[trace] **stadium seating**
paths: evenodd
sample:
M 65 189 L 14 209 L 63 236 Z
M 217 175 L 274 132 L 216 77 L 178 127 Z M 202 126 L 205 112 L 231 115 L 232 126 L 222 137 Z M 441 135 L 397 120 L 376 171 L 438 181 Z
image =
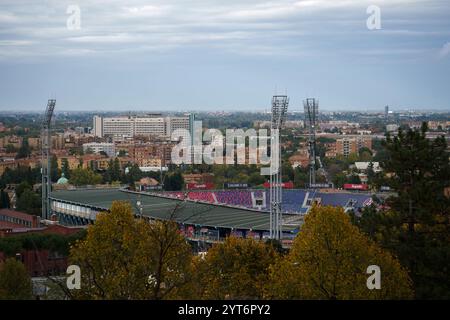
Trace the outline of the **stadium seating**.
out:
M 306 195 L 306 191 L 302 190 L 284 190 L 282 194 L 282 211 L 285 212 L 292 213 L 296 213 L 300 212 Z
M 284 189 L 282 195 L 282 211 L 286 213 L 305 213 L 308 209 L 304 204 L 310 205 L 314 202 L 324 205 L 336 206 L 359 209 L 371 203 L 371 198 L 370 194 L 344 193 L 339 192 L 335 193 L 329 193 L 295 189 Z M 259 208 L 262 210 L 269 210 L 270 198 L 270 192 L 267 190 L 222 190 L 218 191 L 191 191 L 187 193 L 188 200 L 197 201 L 249 208 Z M 180 199 L 184 199 L 186 193 L 179 191 L 177 192 L 166 192 L 160 193 L 164 196 Z
M 188 198 L 191 200 L 201 201 L 204 202 L 215 203 L 215 200 L 213 194 L 215 192 L 207 191 L 197 191 L 193 192 L 189 192 L 188 194 Z
M 250 208 L 254 207 L 253 206 L 251 194 L 251 191 L 247 190 L 226 190 L 222 191 L 216 191 L 216 196 L 219 203 Z

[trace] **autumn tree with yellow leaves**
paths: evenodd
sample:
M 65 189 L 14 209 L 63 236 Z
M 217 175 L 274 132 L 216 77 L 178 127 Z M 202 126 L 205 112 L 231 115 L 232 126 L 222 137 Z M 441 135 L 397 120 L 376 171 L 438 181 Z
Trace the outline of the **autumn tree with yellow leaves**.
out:
M 263 289 L 268 280 L 268 273 L 270 264 L 277 258 L 277 254 L 271 245 L 267 245 L 252 239 L 245 239 L 233 237 L 228 237 L 225 242 L 216 244 L 210 249 L 204 257 L 196 257 L 194 260 L 194 271 L 196 275 L 195 281 L 191 284 L 191 298 L 200 299 L 263 299 Z
M 176 292 L 188 281 L 191 263 L 191 248 L 182 235 L 178 233 L 176 223 L 169 221 L 150 222 L 146 220 L 134 218 L 131 206 L 128 202 L 121 202 L 115 201 L 109 212 L 100 213 L 94 225 L 89 226 L 86 238 L 78 241 L 71 249 L 70 256 L 70 262 L 79 266 L 81 270 L 81 290 L 75 290 L 73 298 L 84 299 L 160 299 L 176 297 Z
M 305 218 L 305 222 L 298 235 L 289 254 L 270 267 L 270 280 L 266 288 L 266 297 L 278 299 L 408 299 L 412 297 L 411 281 L 407 272 L 391 254 L 383 250 L 366 236 L 360 232 L 356 226 L 352 225 L 349 217 L 342 208 L 326 207 L 314 207 Z M 367 279 L 370 275 L 366 271 L 369 265 L 379 266 L 381 271 L 381 288 L 369 290 L 367 286 Z

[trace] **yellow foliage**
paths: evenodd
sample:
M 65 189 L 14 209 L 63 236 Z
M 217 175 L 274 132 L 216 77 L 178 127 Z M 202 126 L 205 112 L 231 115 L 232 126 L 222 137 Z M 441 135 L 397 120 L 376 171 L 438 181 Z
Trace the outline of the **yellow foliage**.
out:
M 176 224 L 172 222 L 156 222 L 151 224 L 147 221 L 134 218 L 131 206 L 128 202 L 113 202 L 110 212 L 100 213 L 94 225 L 89 226 L 86 238 L 78 242 L 71 248 L 70 257 L 70 263 L 80 265 L 82 278 L 81 289 L 76 294 L 76 298 L 85 299 L 156 299 L 167 298 L 174 292 L 174 288 L 182 285 L 185 280 L 185 274 L 190 265 L 190 248 L 183 237 L 177 232 Z
M 406 299 L 412 297 L 411 281 L 407 273 L 390 253 L 384 251 L 352 225 L 348 216 L 341 208 L 327 207 L 314 207 L 307 216 L 299 234 L 295 240 L 290 254 L 271 267 L 271 283 L 267 288 L 267 297 L 283 299 Z M 366 283 L 367 279 L 371 274 L 365 273 L 369 265 L 378 265 L 381 269 L 381 289 L 368 290 Z
M 224 243 L 214 245 L 208 252 L 204 258 L 196 258 L 194 261 L 195 271 L 198 277 L 193 290 L 197 298 L 212 299 L 251 299 L 263 297 L 263 289 L 268 280 L 268 269 L 270 264 L 275 260 L 277 255 L 272 247 L 252 239 L 244 239 L 233 237 L 228 237 Z

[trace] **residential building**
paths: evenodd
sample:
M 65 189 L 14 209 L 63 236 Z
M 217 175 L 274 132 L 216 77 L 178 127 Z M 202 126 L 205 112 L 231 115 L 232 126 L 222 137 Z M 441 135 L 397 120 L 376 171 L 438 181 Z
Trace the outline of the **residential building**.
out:
M 193 114 L 187 114 L 183 116 L 177 116 L 163 117 L 162 115 L 154 114 L 155 115 L 141 116 L 100 117 L 98 116 L 94 116 L 93 121 L 93 132 L 96 137 L 103 137 L 107 136 L 118 137 L 151 136 L 163 137 L 170 138 L 172 132 L 178 129 L 185 129 L 191 133 L 193 128 Z
M 86 152 L 89 150 L 92 150 L 92 152 L 98 154 L 102 152 L 106 153 L 109 157 L 114 157 L 115 155 L 115 147 L 114 143 L 102 143 L 90 142 L 92 143 L 87 143 L 83 144 L 83 151 Z
M 359 150 L 364 147 L 369 148 L 367 149 L 372 150 L 372 139 L 371 137 L 363 136 L 357 136 L 359 137 L 345 138 L 337 139 L 336 142 L 336 154 L 340 155 L 347 156 L 352 153 L 358 153 Z

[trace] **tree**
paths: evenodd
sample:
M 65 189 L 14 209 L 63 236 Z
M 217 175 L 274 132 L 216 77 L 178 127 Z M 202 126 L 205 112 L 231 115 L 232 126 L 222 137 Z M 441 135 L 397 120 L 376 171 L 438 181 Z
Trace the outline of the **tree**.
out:
M 22 144 L 17 153 L 15 158 L 18 159 L 26 158 L 30 156 L 31 152 L 31 150 L 29 146 L 28 139 L 24 138 Z
M 10 208 L 10 199 L 8 193 L 3 190 L 5 189 L 1 189 L 0 194 L 0 208 Z
M 41 213 L 41 200 L 38 194 L 33 191 L 30 189 L 25 189 L 20 196 L 20 197 L 17 198 L 16 207 L 18 211 L 26 212 L 26 213 L 34 215 L 40 215 Z
M 32 288 L 31 279 L 26 270 L 25 266 L 19 261 L 14 258 L 7 258 L 4 262 L 0 264 L 0 300 L 26 300 L 32 298 Z
M 91 185 L 93 185 L 101 183 L 102 179 L 101 175 L 94 172 L 89 168 L 86 169 L 79 167 L 75 169 L 71 172 L 71 174 L 70 183 L 76 186 Z
M 352 174 L 348 177 L 347 181 L 352 184 L 361 184 L 361 180 L 359 176 L 356 174 Z
M 172 173 L 166 174 L 164 181 L 164 189 L 167 191 L 178 191 L 183 189 L 184 184 L 184 180 L 182 175 L 180 171 L 177 170 L 176 172 Z
M 371 186 L 375 184 L 375 180 L 377 176 L 374 170 L 374 166 L 373 162 L 370 162 L 367 169 L 367 175 L 368 185 L 372 185 Z
M 372 152 L 369 148 L 365 147 L 363 147 L 358 150 L 359 155 L 359 161 L 368 162 L 366 161 L 371 161 L 372 157 Z
M 383 250 L 366 236 L 359 231 L 357 227 L 351 224 L 349 216 L 341 208 L 329 207 L 314 207 L 306 217 L 305 222 L 295 240 L 290 253 L 271 268 L 271 280 L 267 288 L 268 295 L 273 298 L 284 299 L 403 299 L 412 297 L 411 283 L 407 272 L 391 254 Z M 381 290 L 368 290 L 366 283 L 369 276 L 366 272 L 369 265 L 378 265 L 381 270 Z
M 50 160 L 50 172 L 51 180 L 52 182 L 56 182 L 59 178 L 61 174 L 61 170 L 59 168 L 57 159 L 56 155 L 52 155 L 51 159 Z
M 113 159 L 110 159 L 108 163 L 108 167 L 106 172 L 105 177 L 106 182 L 111 183 L 115 181 L 119 181 L 121 177 L 120 163 L 118 158 Z
M 389 203 L 407 225 L 409 232 L 414 233 L 416 224 L 424 224 L 437 223 L 436 218 L 442 218 L 447 221 L 450 214 L 448 210 L 450 204 L 450 200 L 444 193 L 444 188 L 449 187 L 450 173 L 449 155 L 444 137 L 437 138 L 431 143 L 426 137 L 427 126 L 425 122 L 420 132 L 409 130 L 406 134 L 400 130 L 398 136 L 392 139 L 389 135 L 384 145 L 389 155 L 389 159 L 381 163 L 382 168 L 389 173 L 394 173 L 385 180 L 387 185 L 398 192 L 398 196 L 389 198 Z
M 249 176 L 248 181 L 251 185 L 255 186 L 263 184 L 265 181 L 265 176 L 263 176 L 259 173 L 258 172 L 254 172 Z
M 65 177 L 65 178 L 70 179 L 70 168 L 69 163 L 67 158 L 63 158 L 62 161 L 62 166 L 61 170 Z
M 449 155 L 445 138 L 441 137 L 432 140 L 426 139 L 427 126 L 425 122 L 420 130 L 399 131 L 397 136 L 393 138 L 388 135 L 383 145 L 387 154 L 387 160 L 380 163 L 386 174 L 383 184 L 388 186 L 397 193 L 386 201 L 391 210 L 379 213 L 382 217 L 379 228 L 382 232 L 382 245 L 394 251 L 405 266 L 410 270 L 415 286 L 417 298 L 450 299 L 450 279 L 448 275 L 448 267 L 450 263 L 450 199 L 444 191 L 449 188 L 450 172 Z
M 342 188 L 344 184 L 345 184 L 347 180 L 346 175 L 342 173 L 339 173 L 335 175 L 332 181 L 333 181 L 334 186 L 337 188 Z
M 22 182 L 15 188 L 16 197 L 18 198 L 22 195 L 25 190 L 32 190 L 32 186 L 26 181 Z
M 116 157 L 114 160 L 113 164 L 112 173 L 112 181 L 119 181 L 121 177 L 121 171 L 120 162 L 118 158 Z
M 347 156 L 347 160 L 349 163 L 353 163 L 357 161 L 358 161 L 359 155 L 356 153 L 351 153 Z
M 190 247 L 178 230 L 176 224 L 172 221 L 149 223 L 145 220 L 134 218 L 130 203 L 114 201 L 109 212 L 100 213 L 97 217 L 96 223 L 88 227 L 86 239 L 77 242 L 72 248 L 70 254 L 70 262 L 79 265 L 82 271 L 82 278 L 81 289 L 76 294 L 76 298 L 89 299 L 159 299 L 176 297 L 176 292 L 188 279 L 191 258 Z
M 131 184 L 138 180 L 142 178 L 143 174 L 143 173 L 139 167 L 136 163 L 129 167 L 128 172 L 128 173 L 124 175 L 124 181 L 122 182 L 126 183 Z
M 209 250 L 204 259 L 200 259 L 195 263 L 196 267 L 194 272 L 199 277 L 195 282 L 197 285 L 194 291 L 198 298 L 209 299 L 263 299 L 264 286 L 268 279 L 268 272 L 270 264 L 276 259 L 277 255 L 272 245 L 268 245 L 251 239 L 245 239 L 233 237 L 228 237 L 224 243 L 216 244 Z
M 13 153 L 17 152 L 17 149 L 13 146 L 15 145 L 9 144 L 7 144 L 5 148 L 6 153 Z
M 298 167 L 296 168 L 294 174 L 294 184 L 296 188 L 304 188 L 309 182 L 309 180 L 307 170 L 303 169 L 305 168 Z
M 25 181 L 31 185 L 39 181 L 40 181 L 40 168 L 38 167 L 31 169 L 31 166 L 22 166 L 18 165 L 16 169 L 12 169 L 6 168 L 3 174 L 1 179 L 3 184 L 17 184 L 21 183 Z

